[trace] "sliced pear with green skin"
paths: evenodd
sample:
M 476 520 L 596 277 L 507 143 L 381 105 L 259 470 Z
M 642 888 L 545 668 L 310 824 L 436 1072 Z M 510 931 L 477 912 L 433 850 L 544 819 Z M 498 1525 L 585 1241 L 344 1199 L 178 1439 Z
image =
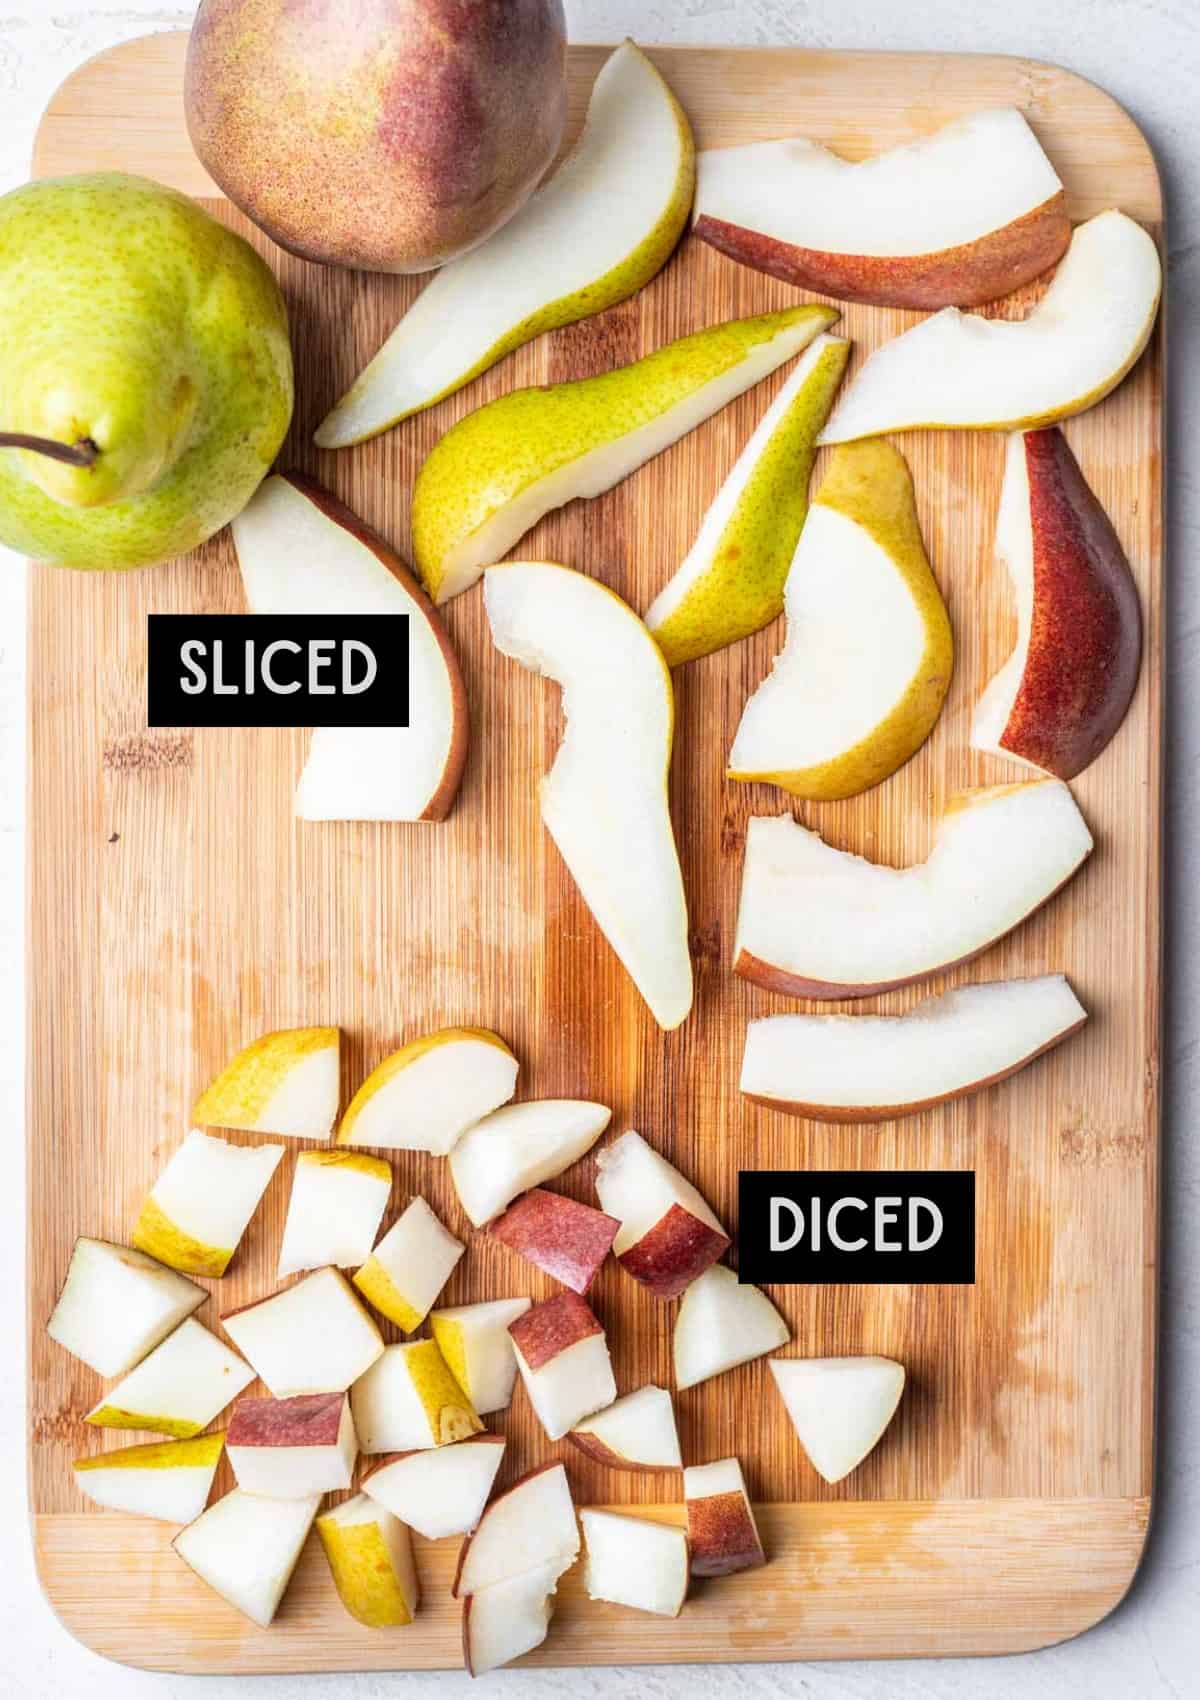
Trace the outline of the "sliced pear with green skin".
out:
M 630 40 L 607 59 L 592 89 L 585 129 L 572 153 L 522 211 L 483 245 L 441 268 L 349 391 L 318 428 L 314 440 L 323 448 L 341 448 L 367 439 L 446 397 L 535 336 L 597 313 L 631 296 L 657 274 L 672 253 L 689 216 L 695 180 L 695 149 L 686 116 L 656 68 Z
M 466 1248 L 442 1224 L 422 1197 L 415 1197 L 353 1277 L 354 1284 L 375 1308 L 408 1334 L 420 1326 Z
M 499 1035 L 482 1028 L 450 1027 L 413 1041 L 386 1057 L 371 1073 L 350 1102 L 338 1130 L 337 1144 L 424 1151 L 446 1156 L 466 1129 L 511 1099 L 516 1087 L 518 1062 Z
M 297 1159 L 277 1269 L 277 1279 L 313 1268 L 360 1266 L 369 1257 L 390 1195 L 393 1175 L 387 1160 L 363 1153 L 341 1150 L 311 1150 L 302 1152 Z
M 765 414 L 708 511 L 691 551 L 644 617 L 671 668 L 696 659 L 758 631 L 775 619 L 783 608 L 784 586 L 808 508 L 808 490 L 818 434 L 826 420 L 849 355 L 849 342 L 823 334 L 810 345 Z
M 686 903 L 668 804 L 667 783 L 673 741 L 674 703 L 670 673 L 656 644 L 636 613 L 599 581 L 557 564 L 508 564 L 488 570 L 484 595 L 493 638 L 501 652 L 562 684 L 566 730 L 553 766 L 541 784 L 541 816 L 593 915 L 661 1028 L 677 1028 L 690 1012 L 693 992 Z
M 824 801 L 854 796 L 884 780 L 912 757 L 930 733 L 940 713 L 952 674 L 954 647 L 949 618 L 925 554 L 908 467 L 902 455 L 885 439 L 869 439 L 836 449 L 800 537 L 785 590 L 788 636 L 771 672 L 746 705 L 730 756 L 731 779 L 772 782 L 798 797 Z
M 187 1319 L 89 1410 L 84 1420 L 92 1426 L 155 1432 L 181 1439 L 197 1435 L 256 1378 L 254 1370 L 193 1317 Z
M 419 1585 L 407 1526 L 376 1502 L 361 1493 L 315 1519 L 317 1528 L 339 1596 L 348 1613 L 368 1628 L 403 1627 L 413 1621 L 419 1601 Z
M 1046 294 L 1025 320 L 1014 322 L 961 313 L 956 307 L 945 308 L 875 351 L 852 382 L 820 438 L 822 444 L 841 443 L 905 429 L 1025 429 L 1051 423 L 1086 410 L 1114 389 L 1134 365 L 1149 340 L 1160 300 L 1162 273 L 1157 246 L 1144 229 L 1120 212 L 1111 209 L 1079 226 Z
M 435 1339 L 424 1339 L 390 1346 L 351 1388 L 351 1403 L 361 1451 L 365 1454 L 419 1450 L 451 1444 L 483 1431 L 483 1424 L 448 1366 Z
M 167 1164 L 143 1204 L 132 1238 L 133 1246 L 180 1272 L 216 1278 L 223 1276 L 283 1154 L 283 1145 L 236 1146 L 218 1137 L 192 1129 Z
M 86 1498 L 105 1509 L 132 1513 L 178 1524 L 192 1523 L 204 1510 L 224 1445 L 223 1432 L 186 1439 L 137 1445 L 75 1460 L 72 1471 L 77 1485 Z
M 200 1096 L 193 1109 L 193 1120 L 206 1125 L 300 1137 L 327 1138 L 336 1117 L 340 1088 L 340 1030 L 335 1027 L 311 1027 L 268 1032 L 243 1048 Z
M 498 562 L 544 514 L 578 497 L 593 497 L 608 490 L 801 351 L 840 316 L 833 308 L 810 305 L 709 327 L 671 343 L 637 361 L 593 377 L 510 392 L 467 415 L 442 436 L 418 472 L 412 499 L 413 546 L 417 568 L 434 602 L 441 604 L 473 585 L 483 568 Z

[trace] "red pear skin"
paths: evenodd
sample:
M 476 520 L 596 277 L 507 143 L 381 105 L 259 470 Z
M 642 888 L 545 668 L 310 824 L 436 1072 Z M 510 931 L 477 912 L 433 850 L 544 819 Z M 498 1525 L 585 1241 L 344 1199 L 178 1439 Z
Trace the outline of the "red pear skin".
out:
M 536 1371 L 563 1351 L 591 1336 L 603 1332 L 600 1322 L 585 1301 L 573 1292 L 567 1291 L 531 1308 L 511 1324 L 508 1331 L 530 1370 Z
M 609 1252 L 620 1225 L 618 1220 L 591 1206 L 542 1188 L 534 1188 L 520 1197 L 507 1211 L 490 1225 L 490 1233 L 514 1251 L 578 1294 L 586 1293 Z
M 346 1393 L 299 1395 L 277 1400 L 269 1397 L 243 1397 L 235 1404 L 227 1433 L 227 1444 L 236 1447 L 274 1447 L 331 1446 L 337 1444 Z
M 1085 770 L 1111 740 L 1124 718 L 1138 681 L 1142 647 L 1142 621 L 1137 591 L 1126 555 L 1108 516 L 1087 483 L 1062 432 L 1057 427 L 1024 433 L 1034 574 L 1032 631 L 1024 672 L 1000 741 L 1001 747 L 1066 781 Z
M 802 289 L 849 302 L 933 311 L 946 306 L 975 307 L 1005 296 L 1056 264 L 1068 247 L 1072 230 L 1061 190 L 1038 207 L 976 241 L 924 255 L 877 256 L 830 253 L 800 247 L 759 232 L 701 214 L 694 223 L 693 234 L 732 259 Z
M 716 1577 L 763 1565 L 766 1560 L 751 1509 L 745 1495 L 735 1490 L 688 1501 L 686 1506 L 691 1575 L 698 1577 Z
M 651 1229 L 619 1256 L 618 1260 L 624 1269 L 660 1299 L 669 1300 L 677 1297 L 706 1269 L 721 1257 L 730 1244 L 730 1239 L 694 1217 L 678 1203 L 674 1203 Z

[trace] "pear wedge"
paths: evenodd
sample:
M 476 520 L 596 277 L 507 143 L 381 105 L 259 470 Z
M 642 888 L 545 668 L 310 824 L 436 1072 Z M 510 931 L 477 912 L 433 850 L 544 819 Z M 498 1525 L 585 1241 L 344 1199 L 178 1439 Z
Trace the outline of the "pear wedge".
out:
M 593 497 L 609 489 L 802 350 L 839 317 L 833 308 L 808 305 L 709 327 L 671 343 L 637 361 L 590 378 L 513 391 L 468 414 L 440 439 L 418 472 L 412 499 L 413 549 L 418 572 L 435 603 L 443 603 L 475 583 L 483 568 L 496 562 L 546 513 L 578 497 Z
M 180 1524 L 191 1524 L 204 1510 L 224 1445 L 223 1432 L 186 1439 L 137 1445 L 80 1458 L 73 1465 L 74 1480 L 83 1495 L 100 1507 Z
M 950 621 L 924 551 L 907 462 L 886 439 L 870 439 L 837 449 L 804 526 L 786 583 L 787 638 L 770 674 L 746 705 L 729 759 L 730 778 L 769 781 L 798 796 L 819 801 L 852 797 L 885 779 L 912 756 L 928 736 L 941 711 L 954 663 Z
M 674 704 L 670 675 L 659 649 L 639 618 L 618 596 L 596 580 L 556 564 L 520 563 L 493 568 L 486 574 L 485 601 L 494 640 L 500 651 L 563 685 L 566 731 L 553 765 L 541 786 L 541 815 L 595 919 L 661 1027 L 677 1028 L 690 1011 L 693 991 L 685 896 L 668 805 L 667 781 L 673 738 Z
M 518 1062 L 502 1038 L 485 1028 L 449 1027 L 409 1042 L 377 1064 L 351 1100 L 336 1134 L 338 1144 L 425 1151 L 446 1156 L 467 1128 L 509 1100 L 515 1092 Z
M 411 718 L 408 727 L 316 727 L 296 795 L 296 816 L 310 821 L 347 820 L 435 821 L 445 818 L 454 803 L 465 762 L 469 737 L 469 710 L 459 663 L 443 626 L 404 563 L 384 541 L 327 491 L 297 476 L 268 477 L 232 531 L 250 611 L 265 614 L 400 614 L 408 617 Z
M 768 1365 L 797 1435 L 815 1469 L 829 1483 L 842 1480 L 874 1449 L 894 1416 L 904 1390 L 906 1374 L 901 1363 L 879 1356 L 800 1359 L 768 1359 Z
M 1115 388 L 1141 355 L 1153 328 L 1161 292 L 1161 264 L 1156 244 L 1144 229 L 1119 211 L 1109 210 L 1078 226 L 1045 296 L 1027 318 L 1017 322 L 966 315 L 949 306 L 878 349 L 854 379 L 821 436 L 820 443 L 833 444 L 904 429 L 1015 429 L 1047 424 L 1088 409 Z
M 192 1116 L 199 1124 L 301 1137 L 324 1138 L 331 1132 L 337 1109 L 340 1087 L 340 1030 L 334 1026 L 279 1030 L 265 1034 L 243 1048 L 197 1099 Z
M 808 509 L 808 490 L 818 434 L 826 420 L 849 355 L 849 344 L 842 338 L 822 334 L 810 345 L 765 414 L 708 511 L 692 549 L 646 613 L 645 619 L 671 668 L 749 636 L 775 619 L 783 607 L 784 585 Z
M 597 313 L 631 296 L 659 271 L 673 251 L 689 215 L 695 179 L 695 149 L 686 116 L 658 71 L 630 40 L 607 59 L 593 86 L 584 132 L 571 155 L 521 212 L 482 246 L 443 267 L 404 316 L 394 332 L 315 433 L 318 446 L 335 449 L 363 441 L 444 398 L 537 335 Z

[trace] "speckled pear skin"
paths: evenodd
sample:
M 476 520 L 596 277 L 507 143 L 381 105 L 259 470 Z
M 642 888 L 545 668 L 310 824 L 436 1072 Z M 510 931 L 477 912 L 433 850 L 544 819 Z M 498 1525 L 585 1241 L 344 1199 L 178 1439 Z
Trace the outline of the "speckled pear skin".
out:
M 562 0 L 203 0 L 192 29 L 184 79 L 188 129 L 197 154 L 229 198 L 282 246 L 310 260 L 360 269 L 407 273 L 429 270 L 478 245 L 521 207 L 556 156 L 566 118 L 565 23 Z
M 0 199 L 0 429 L 74 442 L 90 437 L 101 451 L 91 468 L 68 467 L 30 451 L 0 448 L 0 543 L 42 562 L 83 569 L 122 569 L 146 566 L 196 547 L 238 514 L 271 466 L 289 426 L 293 401 L 293 375 L 286 309 L 273 273 L 249 245 L 186 197 L 146 179 L 118 174 L 90 174 L 31 183 Z

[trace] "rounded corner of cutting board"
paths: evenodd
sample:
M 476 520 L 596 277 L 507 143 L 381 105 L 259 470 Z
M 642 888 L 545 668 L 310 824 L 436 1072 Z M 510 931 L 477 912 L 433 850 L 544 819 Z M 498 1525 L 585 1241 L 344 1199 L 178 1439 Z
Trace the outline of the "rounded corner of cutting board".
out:
M 1107 128 L 1114 134 L 1123 133 L 1122 151 L 1146 176 L 1153 189 L 1149 198 L 1154 203 L 1139 210 L 1139 216 L 1161 226 L 1165 216 L 1165 200 L 1162 183 L 1162 174 L 1154 147 L 1142 126 L 1129 110 L 1109 89 L 1070 67 L 1048 60 L 1020 59 L 1032 79 L 1053 78 L 1063 91 L 1082 97 L 1098 117 L 1103 116 L 1108 119 Z

